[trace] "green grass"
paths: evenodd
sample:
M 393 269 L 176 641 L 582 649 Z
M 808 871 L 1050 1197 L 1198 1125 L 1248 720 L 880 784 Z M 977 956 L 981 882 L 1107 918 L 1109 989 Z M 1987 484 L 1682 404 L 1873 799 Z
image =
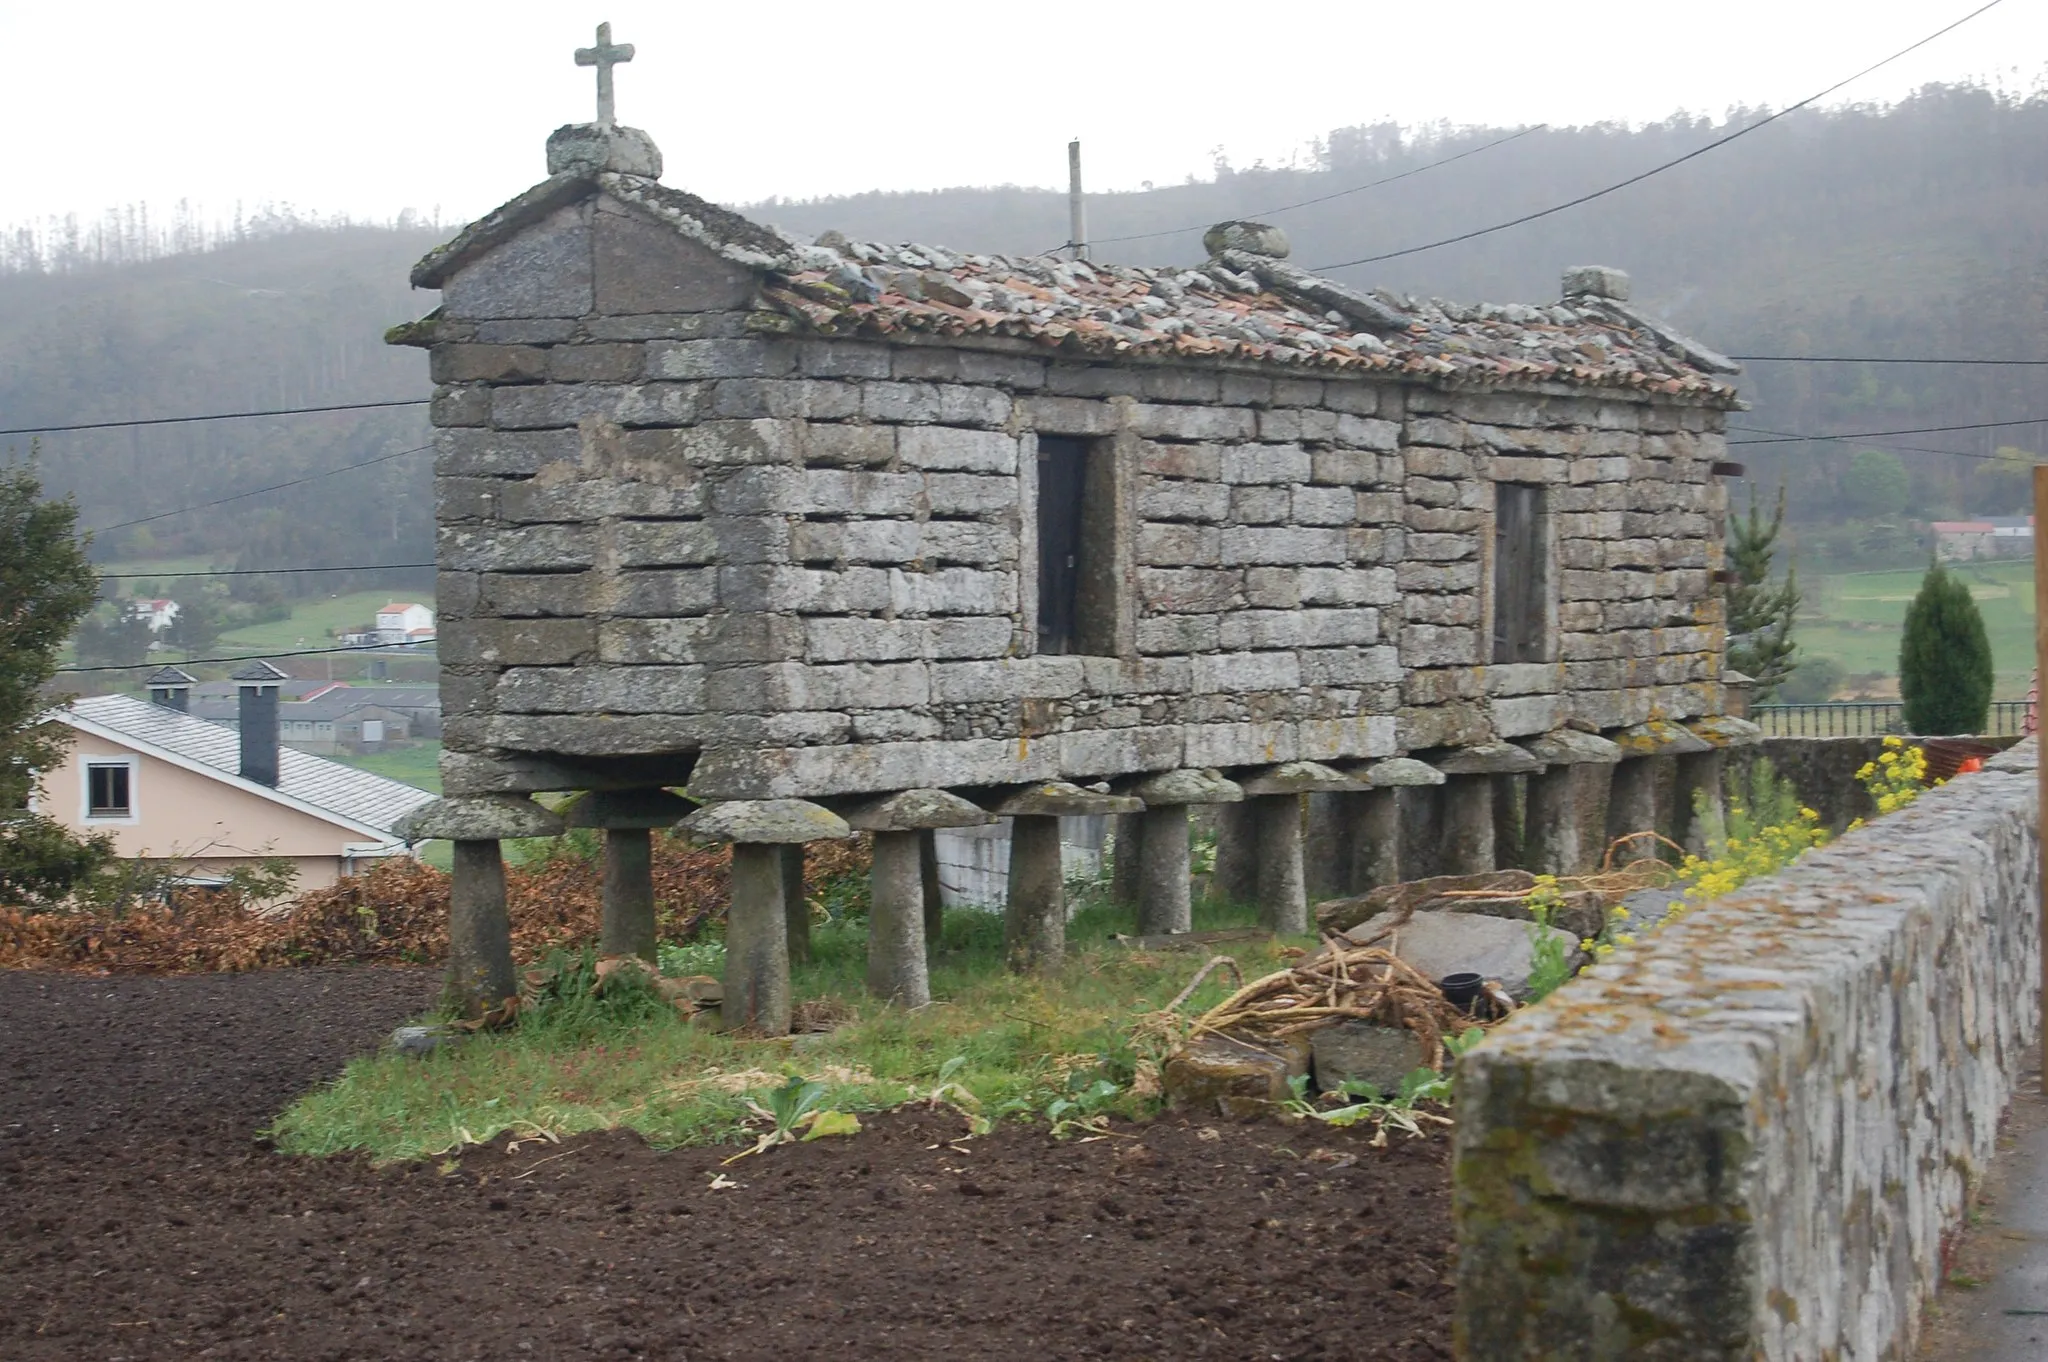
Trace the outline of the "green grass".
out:
M 620 1125 L 635 1129 L 657 1146 L 732 1142 L 742 1135 L 746 1097 L 777 1085 L 793 1070 L 826 1083 L 828 1107 L 849 1111 L 888 1109 L 929 1094 L 949 1059 L 964 1057 L 950 1081 L 965 1085 L 987 1113 L 1041 1112 L 1054 1098 L 1105 1077 L 1126 1086 L 1138 1061 L 1129 1032 L 1136 1018 L 1169 1002 L 1208 957 L 1202 949 L 1144 954 L 1109 944 L 1109 932 L 1131 930 L 1126 913 L 1094 903 L 1075 914 L 1069 925 L 1067 962 L 1057 976 L 1024 979 L 1003 969 L 1000 916 L 968 910 L 950 912 L 931 969 L 934 1004 L 912 1012 L 863 997 L 866 932 L 862 922 L 822 924 L 814 933 L 815 959 L 793 971 L 797 999 L 835 998 L 851 1017 L 832 1031 L 779 1040 L 737 1039 L 660 1011 L 628 1026 L 598 1017 L 595 1004 L 533 1013 L 511 1032 L 480 1035 L 420 1060 L 385 1054 L 355 1060 L 334 1083 L 302 1097 L 279 1117 L 271 1133 L 283 1150 L 311 1155 L 363 1150 L 380 1160 L 421 1158 L 511 1132 L 559 1136 Z M 1279 942 L 1258 939 L 1225 945 L 1250 979 L 1277 967 Z M 1224 997 L 1233 985 L 1220 968 L 1182 1010 L 1190 1014 Z M 1248 909 L 1198 908 L 1200 929 L 1248 925 Z
M 253 625 L 222 635 L 219 645 L 238 652 L 275 650 L 333 646 L 339 633 L 372 626 L 376 609 L 394 599 L 388 590 L 356 592 L 295 602 L 291 615 L 287 619 Z M 432 606 L 433 598 L 414 590 L 404 593 L 401 598 Z
M 336 753 L 332 760 L 437 794 L 441 792 L 438 762 L 441 748 L 438 741 L 415 743 L 381 752 L 360 754 Z
M 1849 675 L 1878 673 L 1895 680 L 1905 611 L 1924 577 L 1924 568 L 1911 570 L 1839 574 L 1823 577 L 1805 588 L 1808 595 L 1794 634 L 1804 656 L 1835 659 Z M 2033 667 L 2033 565 L 2031 559 L 1950 565 L 1952 571 L 1968 583 L 1983 615 L 1993 652 L 1998 697 L 2021 698 Z

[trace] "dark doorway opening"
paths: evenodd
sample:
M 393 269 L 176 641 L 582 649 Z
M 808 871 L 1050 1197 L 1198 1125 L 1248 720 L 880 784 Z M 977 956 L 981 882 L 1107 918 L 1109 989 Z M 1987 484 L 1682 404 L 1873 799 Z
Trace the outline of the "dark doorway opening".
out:
M 1077 653 L 1079 638 L 1087 447 L 1081 440 L 1041 436 L 1038 441 L 1037 469 L 1038 611 L 1038 649 L 1043 654 Z

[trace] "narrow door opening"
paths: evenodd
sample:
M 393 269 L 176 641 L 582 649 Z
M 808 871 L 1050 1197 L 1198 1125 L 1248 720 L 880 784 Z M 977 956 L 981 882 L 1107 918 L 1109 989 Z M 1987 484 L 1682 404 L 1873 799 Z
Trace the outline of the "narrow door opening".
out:
M 1079 651 L 1084 502 L 1087 453 L 1084 441 L 1041 436 L 1038 441 L 1037 539 L 1038 543 L 1038 649 L 1043 654 L 1067 654 Z
M 1549 638 L 1549 575 L 1544 490 L 1542 486 L 1502 483 L 1495 485 L 1493 659 L 1496 664 L 1547 661 Z

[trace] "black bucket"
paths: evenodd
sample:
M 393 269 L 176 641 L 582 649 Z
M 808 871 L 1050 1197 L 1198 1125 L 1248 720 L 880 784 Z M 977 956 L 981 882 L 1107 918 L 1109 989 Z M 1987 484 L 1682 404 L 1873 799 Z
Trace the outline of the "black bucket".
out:
M 1437 986 L 1447 1001 L 1468 1015 L 1473 1015 L 1479 1002 L 1484 995 L 1484 981 L 1481 975 L 1475 972 L 1460 972 L 1447 975 L 1438 981 Z

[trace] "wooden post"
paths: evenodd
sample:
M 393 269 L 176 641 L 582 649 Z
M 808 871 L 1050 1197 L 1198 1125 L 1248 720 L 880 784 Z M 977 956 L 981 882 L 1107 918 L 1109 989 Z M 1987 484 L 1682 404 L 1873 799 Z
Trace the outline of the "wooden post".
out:
M 2037 680 L 2048 680 L 2048 554 L 2042 550 L 2041 533 L 2048 528 L 2048 465 L 2036 464 L 2033 471 L 2034 531 L 2034 594 L 2036 669 Z M 2038 748 L 2043 739 L 2037 728 L 2037 828 L 2040 834 L 2041 928 L 2042 1009 L 2048 1014 L 2048 762 L 2042 762 Z M 2044 1087 L 2048 1087 L 2048 1026 L 2043 1026 L 2041 1041 L 2041 1061 Z

